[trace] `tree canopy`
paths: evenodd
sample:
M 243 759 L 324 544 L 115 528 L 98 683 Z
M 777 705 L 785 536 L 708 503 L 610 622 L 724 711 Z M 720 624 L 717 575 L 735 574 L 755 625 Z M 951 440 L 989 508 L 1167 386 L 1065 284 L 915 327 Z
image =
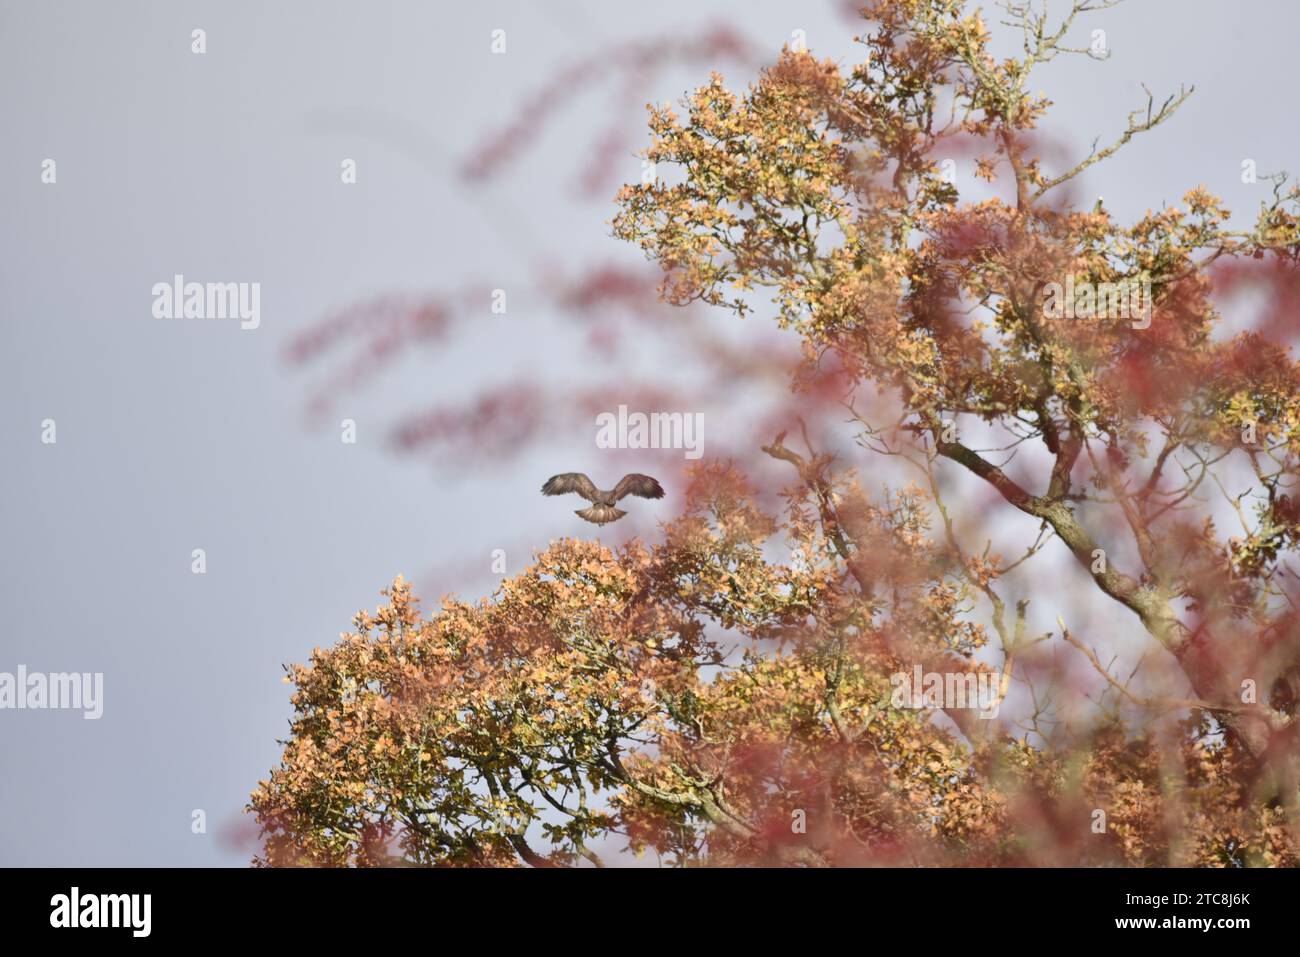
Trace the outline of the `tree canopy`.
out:
M 1023 40 L 1020 56 L 995 59 L 984 19 L 957 0 L 877 0 L 864 8 L 863 62 L 849 69 L 790 48 L 742 94 L 715 74 L 677 109 L 652 107 L 647 158 L 656 177 L 621 190 L 612 231 L 663 267 L 665 299 L 772 317 L 803 345 L 789 380 L 824 420 L 794 418 L 760 452 L 787 475 L 775 508 L 744 463 L 707 461 L 691 468 L 682 511 L 650 542 L 555 541 L 493 595 L 473 604 L 448 598 L 427 618 L 401 578 L 340 642 L 290 670 L 295 714 L 281 764 L 252 796 L 266 864 L 601 865 L 623 846 L 673 864 L 1126 864 L 1295 865 L 1300 844 L 1300 629 L 1291 559 L 1300 537 L 1300 510 L 1289 495 L 1300 466 L 1300 370 L 1289 353 L 1300 279 L 1300 191 L 1277 176 L 1253 223 L 1235 227 L 1222 203 L 1201 186 L 1127 224 L 1101 203 L 1075 204 L 1075 178 L 1175 114 L 1190 90 L 1134 110 L 1114 142 L 1058 169 L 1039 127 L 1052 104 L 1029 88 L 1031 72 L 1072 49 L 1076 20 L 1107 4 L 1081 0 L 1058 22 L 1017 1 L 1005 13 Z M 1172 682 L 1140 688 L 1060 616 L 1052 632 L 1033 629 L 1028 603 L 1053 607 L 1061 587 L 1051 556 L 1068 557 L 1115 617 L 1137 622 Z M 1083 661 L 1100 688 L 1089 721 L 1050 722 L 1032 684 L 1049 649 Z M 1032 707 L 990 718 L 946 695 L 899 702 L 899 674 L 985 677 L 1004 699 L 1015 682 L 1029 685 Z M 1003 559 L 963 516 L 1031 531 L 1024 552 Z M 1245 285 L 1266 291 L 1263 317 L 1251 323 L 1223 318 Z M 862 476 L 882 459 L 912 470 L 914 480 L 876 493 Z M 988 189 L 962 197 L 943 161 L 966 156 Z M 857 441 L 840 449 L 831 424 L 849 418 Z M 1115 307 L 1114 290 L 1140 290 L 1140 310 Z M 956 476 L 988 493 L 951 499 Z

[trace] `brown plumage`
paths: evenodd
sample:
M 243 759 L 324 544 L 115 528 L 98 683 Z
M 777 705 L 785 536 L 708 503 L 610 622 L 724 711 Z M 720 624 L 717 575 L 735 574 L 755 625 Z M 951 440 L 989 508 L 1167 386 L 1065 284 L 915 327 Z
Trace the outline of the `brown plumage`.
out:
M 594 504 L 590 508 L 574 511 L 577 515 L 592 523 L 603 525 L 623 517 L 626 512 L 615 507 L 618 501 L 628 495 L 654 499 L 662 498 L 665 493 L 658 481 L 651 476 L 635 473 L 626 474 L 611 491 L 598 489 L 584 473 L 562 473 L 549 478 L 540 490 L 546 495 L 559 495 L 574 492 Z

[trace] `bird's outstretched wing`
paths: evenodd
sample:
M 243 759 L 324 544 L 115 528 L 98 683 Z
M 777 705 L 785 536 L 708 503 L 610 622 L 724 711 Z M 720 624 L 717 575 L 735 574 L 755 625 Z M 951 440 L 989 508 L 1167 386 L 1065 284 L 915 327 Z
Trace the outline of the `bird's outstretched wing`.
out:
M 598 491 L 586 474 L 580 473 L 563 473 L 550 477 L 542 487 L 541 492 L 546 495 L 560 495 L 575 492 L 588 501 L 595 502 Z
M 624 476 L 614 488 L 614 496 L 617 501 L 628 495 L 634 495 L 645 498 L 659 499 L 665 495 L 664 490 L 658 481 L 650 476 L 637 473 L 631 473 Z

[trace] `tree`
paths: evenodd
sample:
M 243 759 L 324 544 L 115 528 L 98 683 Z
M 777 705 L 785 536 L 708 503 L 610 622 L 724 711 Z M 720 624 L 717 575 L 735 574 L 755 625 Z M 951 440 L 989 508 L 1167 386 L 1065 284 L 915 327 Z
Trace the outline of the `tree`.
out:
M 1300 633 L 1289 561 L 1300 537 L 1300 512 L 1289 495 L 1300 464 L 1300 374 L 1285 341 L 1300 268 L 1300 192 L 1280 178 L 1250 229 L 1232 229 L 1222 203 L 1203 189 L 1125 226 L 1099 203 L 1079 210 L 1066 195 L 1076 176 L 1177 112 L 1190 90 L 1134 112 L 1115 143 L 1054 174 L 1035 129 L 1051 104 L 1026 89 L 1031 70 L 1067 52 L 1074 21 L 1102 4 L 1079 0 L 1059 23 L 1015 1 L 1006 10 L 1023 34 L 1023 57 L 994 60 L 983 20 L 957 0 L 877 0 L 866 7 L 865 61 L 850 71 L 790 49 L 743 95 L 714 75 L 682 108 L 652 108 L 647 156 L 658 179 L 622 189 L 613 228 L 664 268 L 663 296 L 749 314 L 770 305 L 803 347 L 790 381 L 812 403 L 761 451 L 788 474 L 780 508 L 766 508 L 749 468 L 714 461 L 693 470 L 683 511 L 652 544 L 558 541 L 479 604 L 448 599 L 427 619 L 400 578 L 377 613 L 357 616 L 355 632 L 291 671 L 295 715 L 281 764 L 253 795 L 268 864 L 602 864 L 620 841 L 672 863 L 998 863 L 1295 865 L 1300 844 Z M 1124 677 L 1066 623 L 1053 559 L 1066 555 L 1083 571 L 1073 577 L 1140 625 L 1157 656 L 1160 681 Z M 1055 721 L 1038 688 L 1063 650 L 1092 669 L 1100 686 L 1085 720 Z M 1276 310 L 1254 329 L 1226 336 L 1216 302 L 1247 281 L 1271 292 Z M 963 202 L 941 160 L 967 150 L 989 193 Z M 905 464 L 918 480 L 871 497 L 860 475 L 877 461 Z M 1022 555 L 1006 561 L 985 541 L 988 527 L 1029 529 Z M 846 465 L 834 423 L 851 417 L 863 460 Z M 1034 634 L 1029 599 L 1057 609 L 1056 629 Z M 992 718 L 1015 683 L 1027 688 L 1029 706 Z M 1220 534 L 1217 494 L 1242 529 Z M 991 494 L 949 501 L 962 480 Z

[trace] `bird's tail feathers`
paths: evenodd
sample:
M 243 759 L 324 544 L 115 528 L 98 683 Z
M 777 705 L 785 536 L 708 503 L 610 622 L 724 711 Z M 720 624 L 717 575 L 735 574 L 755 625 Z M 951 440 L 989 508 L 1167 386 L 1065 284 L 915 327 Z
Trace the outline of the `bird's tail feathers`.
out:
M 601 525 L 615 521 L 627 514 L 624 510 L 601 504 L 597 504 L 585 509 L 576 511 L 575 514 L 590 522 Z

